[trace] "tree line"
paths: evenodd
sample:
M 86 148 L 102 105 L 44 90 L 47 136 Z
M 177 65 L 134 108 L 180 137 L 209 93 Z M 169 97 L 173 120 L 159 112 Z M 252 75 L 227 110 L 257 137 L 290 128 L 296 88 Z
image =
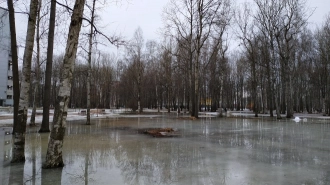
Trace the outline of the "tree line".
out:
M 247 108 L 253 110 L 256 117 L 261 113 L 267 113 L 280 119 L 283 113 L 288 118 L 293 117 L 294 112 L 321 112 L 325 115 L 330 114 L 329 87 L 330 15 L 320 27 L 314 30 L 309 29 L 308 17 L 313 13 L 302 0 L 255 0 L 235 6 L 232 0 L 170 0 L 162 13 L 163 20 L 162 41 L 144 40 L 142 28 L 137 28 L 131 40 L 124 41 L 119 38 L 102 33 L 96 25 L 97 12 L 95 8 L 95 1 L 76 0 L 75 5 L 67 5 L 51 0 L 51 12 L 49 17 L 48 42 L 46 62 L 42 62 L 38 40 L 40 38 L 39 21 L 44 15 L 41 10 L 41 1 L 31 0 L 29 19 L 20 90 L 14 82 L 14 101 L 15 105 L 14 128 L 15 149 L 13 153 L 17 152 L 16 161 L 24 160 L 24 141 L 28 107 L 36 107 L 43 106 L 43 121 L 40 131 L 49 131 L 49 108 L 54 106 L 55 110 L 45 167 L 63 166 L 61 149 L 64 137 L 67 108 L 87 108 L 88 114 L 86 124 L 90 124 L 89 119 L 89 108 L 116 108 L 125 107 L 141 113 L 144 108 L 163 109 L 187 112 L 193 117 L 198 118 L 198 111 L 218 111 L 221 117 L 223 109 L 242 110 Z M 56 15 L 56 4 L 70 12 L 71 20 L 68 32 L 65 53 L 53 57 L 53 45 Z M 116 55 L 99 51 L 97 45 L 101 37 L 105 40 L 120 47 L 124 54 Z M 12 50 L 16 49 L 15 30 L 11 26 Z M 8 0 L 9 15 L 13 15 L 12 1 Z M 231 41 L 234 37 L 240 45 L 234 49 Z M 89 25 L 89 30 L 80 31 L 82 23 Z M 90 12 L 90 18 L 83 14 L 84 8 Z M 14 65 L 15 52 L 13 52 L 13 70 L 19 68 Z M 33 55 L 33 48 L 37 48 L 37 54 Z M 35 35 L 37 47 L 33 47 Z

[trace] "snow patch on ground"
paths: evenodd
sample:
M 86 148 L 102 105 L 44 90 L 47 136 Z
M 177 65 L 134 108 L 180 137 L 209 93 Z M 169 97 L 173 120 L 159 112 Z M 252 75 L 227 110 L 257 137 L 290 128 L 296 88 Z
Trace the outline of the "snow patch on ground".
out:
M 158 117 L 161 115 L 153 114 L 146 114 L 148 115 L 143 114 L 139 115 L 140 114 L 123 114 L 125 113 L 129 113 L 132 111 L 129 109 L 125 109 L 124 108 L 120 109 L 91 109 L 91 119 L 110 118 L 117 118 L 121 117 L 130 118 L 135 118 L 139 117 L 144 118 L 151 118 Z M 0 110 L 0 126 L 7 126 L 13 124 L 13 115 L 12 108 L 5 108 L 1 107 Z M 67 121 L 85 120 L 86 118 L 85 109 L 69 109 L 68 112 Z M 247 110 L 242 111 L 231 111 L 223 112 L 224 116 L 233 117 L 254 117 L 254 112 Z M 294 116 L 298 117 L 303 120 L 306 119 L 316 119 L 329 120 L 330 116 L 324 116 L 321 114 L 313 114 L 295 113 Z M 219 112 L 200 112 L 199 117 L 203 118 L 217 117 Z M 42 121 L 42 110 L 37 110 L 37 114 L 35 118 L 35 122 L 40 124 Z M 157 109 L 144 109 L 143 112 L 154 113 L 158 113 Z M 51 109 L 49 119 L 51 123 L 53 120 L 53 114 L 55 110 Z M 29 109 L 28 112 L 28 119 L 27 124 L 31 123 L 30 122 L 30 116 L 33 110 Z M 259 117 L 269 117 L 269 114 L 258 114 Z M 165 109 L 160 111 L 164 113 L 168 111 Z M 285 119 L 285 114 L 281 116 Z M 172 111 L 173 114 L 176 111 Z
M 91 119 L 112 118 L 126 117 L 127 118 L 138 118 L 136 117 L 151 118 L 157 117 L 160 115 L 154 115 L 124 114 L 125 113 L 131 113 L 130 109 L 93 109 L 90 111 L 95 113 L 91 113 Z M 68 109 L 67 121 L 71 121 L 86 120 L 86 114 L 85 109 Z M 13 113 L 6 111 L 2 111 L 1 109 L 0 114 L 0 126 L 9 126 L 13 124 Z M 37 114 L 35 118 L 35 123 L 40 124 L 42 121 L 42 110 L 37 110 Z M 52 122 L 53 118 L 54 111 L 53 108 L 50 112 L 49 121 Z M 28 117 L 27 124 L 31 123 L 30 122 L 30 118 L 32 111 L 30 108 L 28 111 Z M 157 110 L 153 111 L 146 110 L 146 112 L 157 112 Z M 104 110 L 102 114 L 101 110 Z

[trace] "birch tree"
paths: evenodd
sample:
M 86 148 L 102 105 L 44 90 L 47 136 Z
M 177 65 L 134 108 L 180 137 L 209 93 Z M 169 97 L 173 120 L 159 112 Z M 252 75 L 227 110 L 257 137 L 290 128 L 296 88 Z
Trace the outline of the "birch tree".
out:
M 41 44 L 40 42 L 45 32 L 40 30 L 41 28 L 41 22 L 42 18 L 48 14 L 41 10 L 42 6 L 42 0 L 40 0 L 39 4 L 38 5 L 37 17 L 36 26 L 36 56 L 34 70 L 35 77 L 31 85 L 34 89 L 33 96 L 32 95 L 33 100 L 33 102 L 32 100 L 33 106 L 29 126 L 36 126 L 35 120 L 36 112 L 36 107 L 40 105 L 39 101 L 40 95 L 39 97 L 40 79 L 40 74 L 41 70 L 40 67 L 42 62 L 40 61 L 41 55 Z
M 81 29 L 83 12 L 85 3 L 85 0 L 76 0 L 74 6 L 70 24 L 66 47 L 65 54 L 63 62 L 63 69 L 61 77 L 59 90 L 56 101 L 54 116 L 53 122 L 47 149 L 46 160 L 43 166 L 45 168 L 52 168 L 65 166 L 64 165 L 62 154 L 64 137 L 65 133 L 68 104 L 69 103 L 71 86 L 72 76 L 74 69 L 74 65 L 76 57 L 79 35 Z
M 91 67 L 92 55 L 93 37 L 94 16 L 95 12 L 95 4 L 96 0 L 93 0 L 91 10 L 91 18 L 90 27 L 89 40 L 88 57 L 88 61 L 87 78 L 87 113 L 86 124 L 89 125 L 90 125 L 90 95 L 91 77 Z
M 23 73 L 21 84 L 21 88 L 19 104 L 17 119 L 17 124 L 20 125 L 20 130 L 14 133 L 14 138 L 12 154 L 12 162 L 18 162 L 25 161 L 24 149 L 25 141 L 25 136 L 27 120 L 27 116 L 29 104 L 30 81 L 31 71 L 31 63 L 33 51 L 35 32 L 35 28 L 37 15 L 38 5 L 38 0 L 31 0 L 30 5 L 30 10 L 27 29 L 25 49 L 23 59 L 23 69 L 22 73 Z
M 133 38 L 130 44 L 127 48 L 129 55 L 131 55 L 131 59 L 136 67 L 135 71 L 136 73 L 136 77 L 137 95 L 137 107 L 138 113 L 141 113 L 142 111 L 141 100 L 142 87 L 143 67 L 144 69 L 142 54 L 143 56 L 143 51 L 144 41 L 142 29 L 139 27 L 135 30 Z

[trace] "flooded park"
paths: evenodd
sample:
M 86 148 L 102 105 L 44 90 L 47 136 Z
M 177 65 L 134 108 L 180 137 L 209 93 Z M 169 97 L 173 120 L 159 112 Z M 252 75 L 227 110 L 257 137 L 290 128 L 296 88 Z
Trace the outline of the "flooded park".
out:
M 297 122 L 288 119 L 278 120 L 273 120 L 269 118 L 219 118 L 208 116 L 193 120 L 166 114 L 151 114 L 140 116 L 136 115 L 92 120 L 92 125 L 84 125 L 84 121 L 70 121 L 67 125 L 63 154 L 65 164 L 64 168 L 50 169 L 42 169 L 42 163 L 45 159 L 49 133 L 38 133 L 38 127 L 28 128 L 26 136 L 26 161 L 22 164 L 10 164 L 11 142 L 10 127 L 0 127 L 0 185 L 19 184 L 49 184 L 53 185 L 66 184 L 125 184 L 134 185 L 141 184 L 152 185 L 156 184 L 233 185 L 277 185 L 281 184 L 318 185 L 330 184 L 330 119 L 310 119 Z M 177 134 L 168 137 L 154 137 L 141 133 L 141 130 L 151 128 L 173 128 Z

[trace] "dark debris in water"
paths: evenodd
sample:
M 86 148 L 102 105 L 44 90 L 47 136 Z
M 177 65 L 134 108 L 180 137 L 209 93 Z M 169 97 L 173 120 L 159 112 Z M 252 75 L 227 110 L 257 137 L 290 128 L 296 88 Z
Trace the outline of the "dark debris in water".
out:
M 173 129 L 174 128 L 147 128 L 145 129 L 141 129 L 140 128 L 139 133 L 144 134 L 145 134 L 155 137 L 177 137 L 179 136 L 179 132 L 178 131 Z

